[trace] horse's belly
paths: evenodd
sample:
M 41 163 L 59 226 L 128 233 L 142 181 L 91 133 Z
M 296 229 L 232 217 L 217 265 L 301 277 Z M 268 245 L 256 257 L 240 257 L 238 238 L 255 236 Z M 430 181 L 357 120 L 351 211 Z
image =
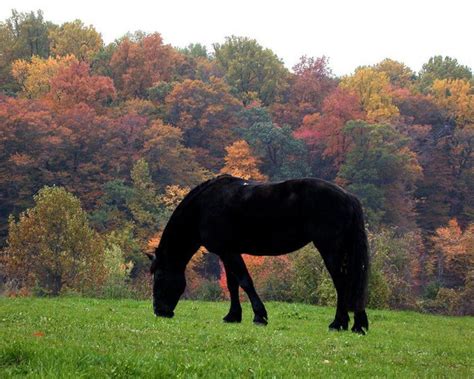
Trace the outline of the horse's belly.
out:
M 203 236 L 203 245 L 211 251 L 215 252 L 244 253 L 255 255 L 279 255 L 289 253 L 298 249 L 309 243 L 311 239 L 303 225 L 296 225 L 284 227 L 283 225 L 272 227 L 268 225 L 225 225 L 216 223 L 206 230 Z

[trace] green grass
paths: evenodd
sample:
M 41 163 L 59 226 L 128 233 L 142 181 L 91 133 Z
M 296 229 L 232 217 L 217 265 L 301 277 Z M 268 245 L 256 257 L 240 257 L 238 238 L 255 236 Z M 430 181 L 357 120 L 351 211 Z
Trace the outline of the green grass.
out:
M 0 377 L 30 376 L 35 377 L 220 377 L 367 377 L 474 377 L 474 318 L 459 318 L 425 315 L 409 312 L 369 311 L 371 330 L 365 337 L 348 332 L 328 332 L 327 327 L 333 316 L 333 309 L 299 304 L 267 303 L 271 323 L 266 327 L 253 326 L 250 305 L 244 304 L 244 320 L 242 324 L 224 324 L 221 320 L 228 308 L 228 304 L 190 301 L 179 302 L 174 319 L 154 318 L 150 302 L 72 298 L 42 299 L 34 298 L 12 299 L 0 298 Z

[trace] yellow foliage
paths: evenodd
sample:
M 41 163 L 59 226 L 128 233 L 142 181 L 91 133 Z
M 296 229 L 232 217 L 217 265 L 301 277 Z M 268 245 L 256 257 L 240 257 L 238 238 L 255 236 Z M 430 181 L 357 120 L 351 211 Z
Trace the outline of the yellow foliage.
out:
M 462 126 L 474 123 L 474 96 L 472 93 L 471 85 L 468 81 L 459 79 L 445 79 L 441 80 L 435 80 L 432 86 L 431 90 L 435 103 L 446 110 L 449 116 L 455 119 L 457 124 Z
M 385 72 L 379 72 L 371 68 L 360 68 L 351 76 L 345 77 L 340 84 L 341 88 L 352 90 L 359 96 L 362 108 L 367 112 L 367 120 L 370 122 L 387 122 L 399 115 L 399 110 L 392 102 L 391 90 L 389 78 Z
M 409 67 L 402 63 L 391 59 L 387 58 L 375 65 L 374 68 L 376 71 L 385 73 L 388 77 L 391 84 L 397 87 L 404 88 L 408 88 L 413 87 L 414 80 L 415 74 Z
M 184 198 L 190 191 L 190 187 L 182 187 L 178 185 L 168 185 L 165 189 L 165 194 L 161 197 L 161 201 L 166 207 L 174 209 Z
M 464 232 L 461 229 L 456 219 L 451 219 L 446 227 L 441 227 L 437 229 L 433 241 L 438 252 L 438 259 L 442 261 L 437 264 L 446 264 L 446 268 L 463 280 L 467 278 L 468 270 L 474 266 L 474 224 L 470 224 Z
M 21 59 L 13 62 L 12 67 L 12 75 L 22 87 L 22 96 L 29 98 L 40 98 L 49 92 L 51 80 L 58 72 L 61 69 L 68 66 L 77 61 L 74 55 L 68 55 L 64 57 L 49 58 L 45 59 L 37 56 L 33 56 L 30 62 Z

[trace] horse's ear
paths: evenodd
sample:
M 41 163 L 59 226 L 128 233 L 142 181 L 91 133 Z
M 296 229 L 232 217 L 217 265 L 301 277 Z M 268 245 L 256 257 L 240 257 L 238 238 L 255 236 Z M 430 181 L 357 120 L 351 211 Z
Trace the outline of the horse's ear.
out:
M 145 254 L 152 262 L 155 257 L 155 256 L 154 254 L 149 252 L 145 252 Z

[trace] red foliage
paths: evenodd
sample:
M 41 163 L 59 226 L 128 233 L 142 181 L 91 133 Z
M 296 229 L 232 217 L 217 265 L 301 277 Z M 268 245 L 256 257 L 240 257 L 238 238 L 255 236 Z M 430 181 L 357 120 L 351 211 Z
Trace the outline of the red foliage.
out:
M 287 100 L 284 104 L 275 104 L 272 108 L 272 113 L 277 123 L 281 125 L 287 124 L 295 128 L 301 124 L 305 116 L 313 113 L 320 112 L 325 98 L 335 87 L 336 83 L 328 66 L 328 59 L 325 57 L 316 58 L 303 56 L 298 64 L 293 67 L 294 73 L 288 95 Z
M 323 154 L 333 158 L 337 168 L 343 162 L 349 147 L 349 141 L 344 137 L 343 128 L 348 120 L 364 119 L 365 115 L 361 109 L 358 97 L 353 93 L 343 89 L 337 88 L 324 100 L 321 115 L 317 114 L 313 114 L 305 116 L 301 127 L 295 132 L 295 136 L 304 140 L 312 151 L 316 151 L 319 146 L 323 149 Z
M 111 79 L 104 76 L 91 76 L 89 70 L 89 65 L 84 62 L 73 62 L 72 64 L 61 69 L 51 80 L 51 88 L 47 97 L 57 106 L 64 108 L 68 108 L 80 103 L 84 103 L 91 107 L 95 108 L 96 110 L 100 109 L 107 100 L 115 98 L 115 89 Z

